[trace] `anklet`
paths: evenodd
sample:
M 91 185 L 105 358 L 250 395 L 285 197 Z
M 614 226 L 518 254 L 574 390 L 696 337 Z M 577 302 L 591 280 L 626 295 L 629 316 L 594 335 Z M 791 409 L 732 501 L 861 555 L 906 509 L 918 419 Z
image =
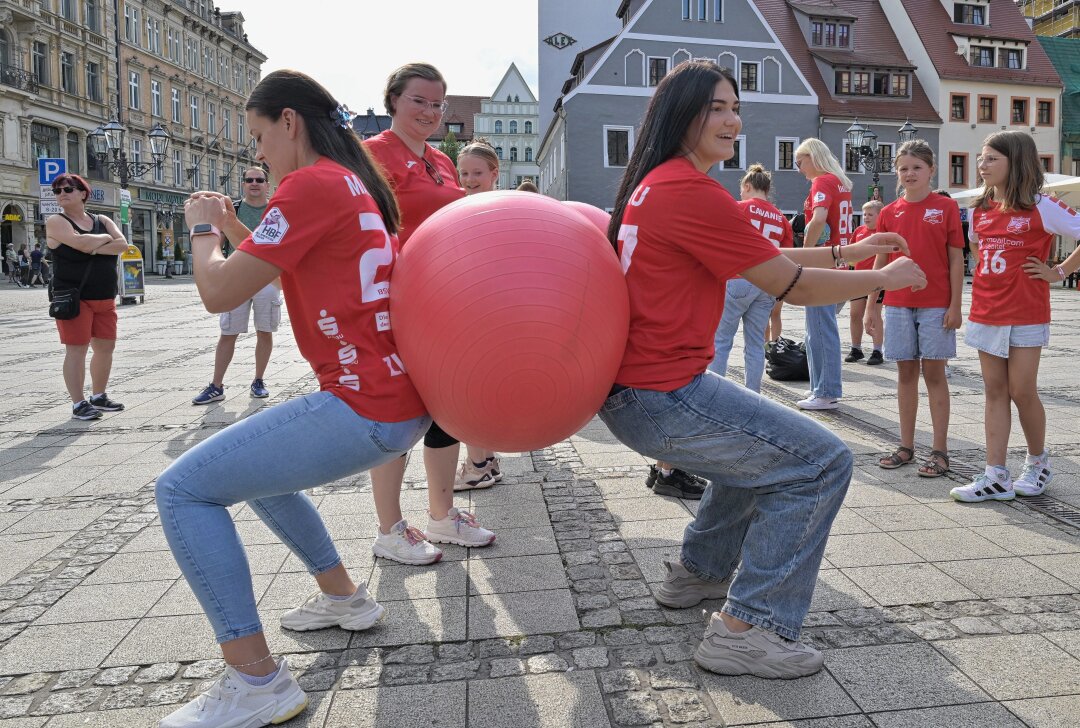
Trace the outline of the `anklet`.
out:
M 268 654 L 268 655 L 253 662 L 246 663 L 240 664 L 225 663 L 226 665 L 235 669 L 259 664 L 269 659 L 273 659 L 273 654 Z

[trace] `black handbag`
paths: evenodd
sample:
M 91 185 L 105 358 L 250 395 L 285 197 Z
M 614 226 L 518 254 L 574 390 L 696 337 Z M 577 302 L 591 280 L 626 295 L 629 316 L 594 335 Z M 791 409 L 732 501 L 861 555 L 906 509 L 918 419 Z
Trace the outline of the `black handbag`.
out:
M 773 379 L 779 381 L 808 381 L 810 377 L 807 357 L 804 344 L 781 336 L 777 341 L 767 343 L 766 348 L 766 373 Z
M 48 299 L 50 303 L 48 313 L 52 318 L 60 320 L 69 320 L 78 317 L 80 309 L 81 292 L 89 275 L 93 263 L 92 258 L 88 263 L 79 286 L 75 288 L 68 288 L 56 289 L 53 285 L 54 279 L 50 279 L 48 290 Z

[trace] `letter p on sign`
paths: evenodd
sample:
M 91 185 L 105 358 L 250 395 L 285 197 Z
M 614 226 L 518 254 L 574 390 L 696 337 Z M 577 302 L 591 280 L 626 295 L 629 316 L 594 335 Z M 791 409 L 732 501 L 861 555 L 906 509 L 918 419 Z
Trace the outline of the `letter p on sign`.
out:
M 50 185 L 55 178 L 66 172 L 66 159 L 62 158 L 38 158 L 39 182 L 40 185 Z

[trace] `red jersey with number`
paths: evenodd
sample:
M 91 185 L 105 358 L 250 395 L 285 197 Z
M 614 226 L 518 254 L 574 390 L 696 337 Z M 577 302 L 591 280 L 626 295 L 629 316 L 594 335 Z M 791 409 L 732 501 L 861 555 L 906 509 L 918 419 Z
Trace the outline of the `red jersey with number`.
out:
M 972 300 L 969 318 L 973 322 L 991 325 L 1028 325 L 1050 323 L 1049 283 L 1029 276 L 1022 268 L 1030 255 L 1044 262 L 1049 256 L 1054 234 L 1076 239 L 1080 236 L 1080 218 L 1074 209 L 1053 197 L 1039 195 L 1035 207 L 1027 210 L 1007 211 L 992 203 L 990 209 L 975 208 L 972 212 L 972 250 L 978 250 L 972 288 Z
M 861 225 L 853 231 L 851 243 L 856 243 L 877 232 L 877 230 L 871 230 L 865 225 Z M 853 265 L 855 270 L 869 270 L 873 268 L 875 262 L 876 256 L 871 256 Z
M 446 154 L 426 144 L 423 156 L 417 156 L 392 130 L 387 130 L 363 142 L 367 150 L 381 166 L 394 191 L 399 207 L 401 219 L 400 230 L 398 235 L 401 245 L 405 244 L 415 229 L 432 214 L 446 205 L 465 196 L 465 191 L 460 187 L 455 166 Z
M 901 197 L 883 208 L 878 216 L 877 231 L 897 233 L 907 241 L 911 257 L 926 274 L 927 286 L 917 292 L 907 288 L 885 292 L 884 305 L 911 308 L 947 308 L 951 302 L 951 287 L 948 248 L 964 249 L 964 241 L 959 209 L 955 201 L 943 195 L 932 193 L 920 202 L 912 203 Z M 902 256 L 899 252 L 889 255 L 890 261 Z
M 627 387 L 670 391 L 685 385 L 705 370 L 714 357 L 714 335 L 722 314 L 727 279 L 781 254 L 749 221 L 733 198 L 716 180 L 697 170 L 685 157 L 675 157 L 657 166 L 646 175 L 626 205 L 619 234 L 619 253 L 629 292 L 630 326 L 628 342 L 616 382 Z
M 398 357 L 389 316 L 390 273 L 398 252 L 396 237 L 388 234 L 377 204 L 354 173 L 325 157 L 314 164 L 294 171 L 281 180 L 258 227 L 237 248 L 280 269 L 282 285 L 297 346 L 317 375 L 321 390 L 329 391 L 343 400 L 357 413 L 372 420 L 395 422 L 422 416 L 426 410 Z
M 793 232 L 789 221 L 778 209 L 769 202 L 765 200 L 754 198 L 754 199 L 738 201 L 738 205 L 754 226 L 764 237 L 779 248 L 794 248 Z M 733 276 L 739 278 L 742 276 Z
M 811 190 L 804 204 L 804 213 L 808 228 L 815 208 L 823 207 L 827 210 L 826 225 L 815 246 L 828 245 L 847 245 L 851 242 L 852 224 L 852 213 L 851 194 L 836 176 L 827 172 L 815 178 L 812 182 Z

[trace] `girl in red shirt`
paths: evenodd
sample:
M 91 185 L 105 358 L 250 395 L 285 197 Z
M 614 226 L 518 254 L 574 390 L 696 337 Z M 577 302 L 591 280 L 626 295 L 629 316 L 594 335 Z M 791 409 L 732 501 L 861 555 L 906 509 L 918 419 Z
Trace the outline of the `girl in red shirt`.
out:
M 921 477 L 939 477 L 949 470 L 947 443 L 950 410 L 950 397 L 945 374 L 945 363 L 956 354 L 955 332 L 961 323 L 961 298 L 963 286 L 963 236 L 958 205 L 948 197 L 932 192 L 931 182 L 936 170 L 933 150 L 924 140 L 912 140 L 901 145 L 894 162 L 902 195 L 883 209 L 877 221 L 877 230 L 900 233 L 908 242 L 911 256 L 927 274 L 927 286 L 919 291 L 890 291 L 885 294 L 885 357 L 897 362 L 898 376 L 897 386 L 900 432 L 900 444 L 892 454 L 879 460 L 879 466 L 888 469 L 898 468 L 914 460 L 914 440 L 919 397 L 918 386 L 920 370 L 927 389 L 933 432 L 933 444 L 929 457 L 917 471 Z M 880 256 L 875 265 L 879 267 L 886 265 L 889 256 Z M 881 305 L 875 300 L 866 306 L 875 311 Z
M 1071 207 L 1041 192 L 1045 179 L 1033 138 L 1025 132 L 1005 131 L 987 136 L 977 165 L 985 187 L 975 202 L 971 219 L 972 249 L 977 249 L 969 321 L 965 330 L 965 342 L 979 350 L 985 397 L 986 470 L 973 483 L 952 489 L 951 496 L 959 501 L 1009 500 L 1017 496 L 1041 495 L 1053 477 L 1045 444 L 1046 416 L 1036 387 L 1042 347 L 1049 344 L 1050 301 L 1048 283 L 1060 281 L 1080 269 L 1080 248 L 1055 268 L 1047 265 L 1054 234 L 1080 238 L 1080 217 Z M 1016 406 L 1028 449 L 1022 476 L 1012 481 L 1006 462 L 1012 403 Z
M 841 505 L 853 468 L 852 452 L 837 436 L 815 421 L 705 369 L 713 357 L 713 336 L 722 314 L 726 282 L 737 274 L 776 297 L 804 305 L 832 304 L 879 290 L 922 285 L 924 277 L 908 257 L 877 271 L 829 271 L 841 261 L 838 246 L 780 251 L 754 228 L 730 195 L 707 171 L 732 156 L 741 127 L 737 82 L 712 61 L 687 61 L 676 66 L 656 87 L 618 192 L 608 235 L 620 258 L 628 287 L 630 314 L 628 341 L 615 384 L 599 415 L 618 440 L 647 457 L 662 460 L 710 480 L 694 520 L 687 526 L 680 561 L 671 562 L 656 599 L 667 606 L 690 607 L 708 597 L 727 598 L 721 613 L 715 613 L 694 658 L 702 667 L 720 673 L 791 679 L 819 671 L 824 661 L 820 651 L 796 641 L 809 606 L 830 526 Z M 900 236 L 880 233 L 845 249 L 852 262 L 902 247 Z
M 883 334 L 883 326 L 879 307 L 867 308 L 867 296 L 851 300 L 850 322 L 851 350 L 844 361 L 851 363 L 863 359 L 862 342 L 864 331 L 871 337 L 873 348 L 871 355 L 867 360 L 867 365 L 881 365 L 884 361 L 882 352 Z M 877 219 L 884 206 L 880 199 L 871 199 L 862 206 L 863 223 L 853 231 L 853 242 L 858 242 L 876 231 Z M 855 264 L 854 270 L 868 270 L 874 267 L 875 259 L 871 258 Z M 883 300 L 884 292 L 880 292 L 877 299 L 879 303 Z M 870 319 L 863 321 L 867 311 L 871 315 Z M 879 189 L 875 187 L 875 195 L 880 195 Z

